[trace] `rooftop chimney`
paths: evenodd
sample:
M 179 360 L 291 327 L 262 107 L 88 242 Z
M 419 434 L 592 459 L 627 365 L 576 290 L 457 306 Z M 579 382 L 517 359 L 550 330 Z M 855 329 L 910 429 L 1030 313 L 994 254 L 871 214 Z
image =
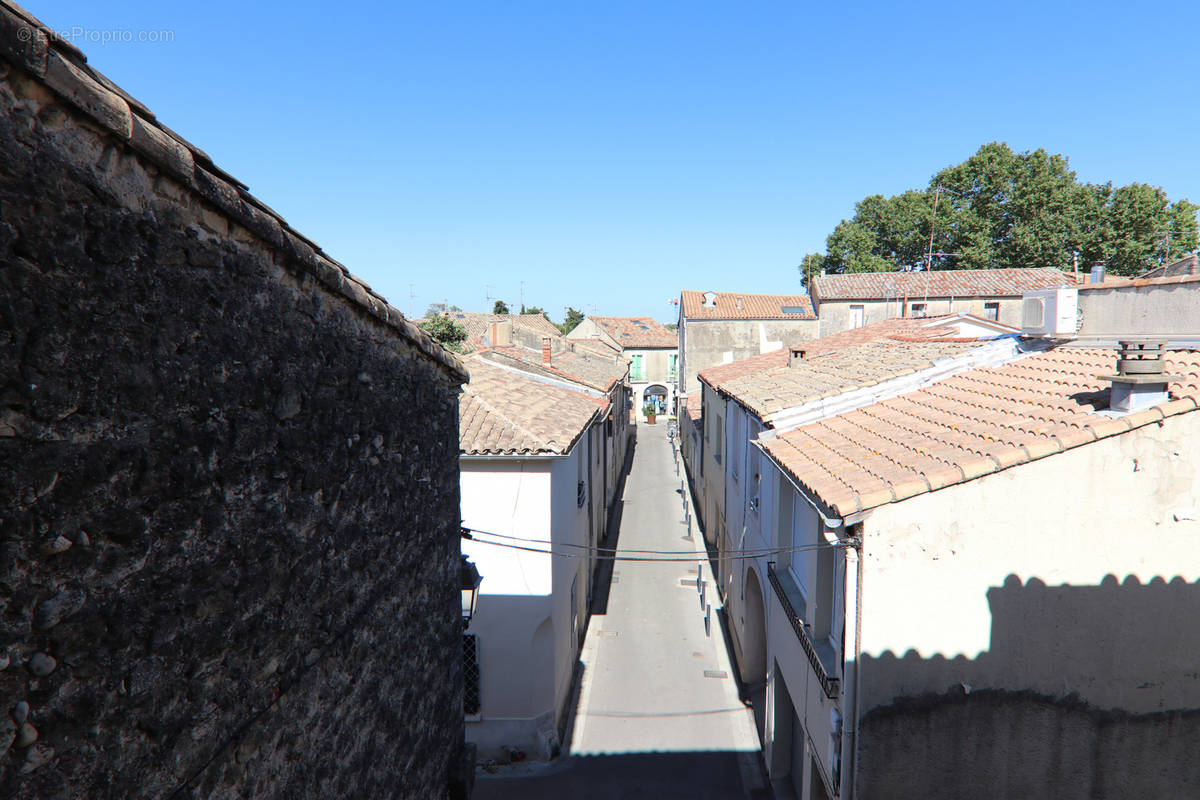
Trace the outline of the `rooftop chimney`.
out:
M 743 310 L 743 300 L 742 296 L 737 296 L 735 301 L 737 310 Z
M 1095 284 L 1104 282 L 1106 275 L 1106 266 L 1102 265 L 1094 265 L 1090 272 L 1089 283 Z
M 490 323 L 489 332 L 492 346 L 496 347 L 512 345 L 513 337 L 513 328 L 511 320 L 506 320 L 497 322 Z
M 551 338 L 547 336 L 542 338 L 542 353 L 543 365 L 549 366 L 551 363 Z
M 1168 399 L 1167 386 L 1176 377 L 1163 374 L 1164 364 L 1162 357 L 1165 347 L 1165 341 L 1121 341 L 1118 359 L 1116 363 L 1117 374 L 1101 377 L 1111 381 L 1110 410 L 1121 413 L 1130 413 L 1162 403 Z
M 804 348 L 800 346 L 789 346 L 788 368 L 792 368 L 797 366 L 803 361 L 805 354 Z

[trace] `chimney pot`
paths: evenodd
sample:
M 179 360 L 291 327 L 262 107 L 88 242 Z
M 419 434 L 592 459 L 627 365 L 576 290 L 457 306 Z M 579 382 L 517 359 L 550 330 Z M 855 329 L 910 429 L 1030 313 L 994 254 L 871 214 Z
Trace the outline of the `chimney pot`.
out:
M 1129 413 L 1157 405 L 1168 400 L 1167 385 L 1178 377 L 1163 374 L 1164 361 L 1162 357 L 1165 347 L 1164 341 L 1121 341 L 1117 364 L 1117 374 L 1103 377 L 1111 381 L 1111 386 L 1109 407 L 1111 411 Z
M 542 338 L 542 349 L 543 365 L 550 365 L 552 360 L 551 353 L 552 353 L 551 346 L 551 340 L 548 336 Z
M 802 346 L 790 346 L 789 349 L 788 368 L 798 366 L 804 359 L 805 351 Z

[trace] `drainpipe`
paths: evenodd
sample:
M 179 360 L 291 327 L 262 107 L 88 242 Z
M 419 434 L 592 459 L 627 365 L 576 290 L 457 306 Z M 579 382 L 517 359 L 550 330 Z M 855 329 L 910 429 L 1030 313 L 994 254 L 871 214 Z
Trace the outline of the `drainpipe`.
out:
M 858 782 L 859 726 L 859 698 L 861 691 L 861 674 L 859 669 L 861 648 L 863 573 L 862 530 L 860 526 L 854 546 L 845 549 L 847 574 L 853 569 L 853 577 L 855 584 L 853 617 L 849 608 L 845 609 L 847 619 L 854 619 L 854 661 L 845 660 L 845 671 L 851 673 L 844 675 L 845 696 L 844 701 L 841 782 L 840 792 L 843 800 L 853 800 Z M 847 728 L 850 741 L 845 741 Z

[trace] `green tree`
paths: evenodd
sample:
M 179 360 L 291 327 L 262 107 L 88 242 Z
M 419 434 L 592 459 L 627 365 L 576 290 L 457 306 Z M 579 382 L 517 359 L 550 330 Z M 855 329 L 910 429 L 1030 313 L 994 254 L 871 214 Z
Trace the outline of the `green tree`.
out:
M 425 312 L 425 318 L 432 317 L 448 312 L 460 312 L 463 310 L 457 306 L 452 304 L 448 305 L 445 303 L 430 303 Z
M 492 314 L 510 314 L 509 308 L 505 302 L 501 300 L 495 300 Z
M 585 315 L 580 311 L 572 307 L 568 307 L 565 316 L 564 322 L 557 326 L 564 336 L 579 325 L 583 320 Z
M 522 306 L 521 314 L 540 314 L 548 319 L 550 319 L 542 307 L 534 306 L 530 306 L 528 307 Z
M 1069 270 L 1077 257 L 1082 268 L 1104 262 L 1113 274 L 1135 274 L 1197 248 L 1197 206 L 1183 199 L 1171 204 L 1162 189 L 1136 183 L 1114 189 L 1111 184 L 1094 185 L 1078 182 L 1065 157 L 1040 150 L 1018 153 L 1002 143 L 987 143 L 965 161 L 937 172 L 926 189 L 909 191 L 893 197 L 870 196 L 856 204 L 855 216 L 838 224 L 826 240 L 826 254 L 807 254 L 799 268 L 804 283 L 821 270 L 832 272 L 888 271 L 923 267 L 932 250 L 932 268 L 1056 267 Z
M 431 336 L 449 350 L 456 352 L 462 352 L 462 343 L 468 336 L 466 329 L 447 317 L 433 315 L 420 320 L 417 324 Z

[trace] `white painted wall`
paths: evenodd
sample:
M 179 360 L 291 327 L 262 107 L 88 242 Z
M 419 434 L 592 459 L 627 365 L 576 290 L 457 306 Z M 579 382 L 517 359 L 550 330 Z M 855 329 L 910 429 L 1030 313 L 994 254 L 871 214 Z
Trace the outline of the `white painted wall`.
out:
M 566 457 L 538 459 L 461 459 L 462 516 L 466 527 L 543 543 L 571 557 L 550 556 L 472 541 L 463 542 L 463 551 L 476 564 L 482 576 L 478 609 L 467 632 L 478 635 L 481 667 L 481 719 L 467 722 L 467 739 L 478 746 L 481 757 L 496 757 L 502 747 L 517 747 L 533 758 L 545 758 L 564 718 L 581 633 L 586 625 L 592 561 L 581 547 L 594 543 L 589 529 L 588 500 L 592 501 L 592 527 L 599 534 L 604 486 L 603 462 L 595 459 L 605 433 L 597 426 L 590 428 Z M 583 505 L 577 502 L 579 479 L 586 481 L 591 480 Z M 576 579 L 575 632 L 572 638 L 571 585 Z
M 1193 412 L 1014 468 L 878 509 L 864 524 L 863 655 L 874 662 L 863 667 L 863 711 L 905 695 L 944 691 L 954 685 L 1034 690 L 1056 697 L 1074 692 L 1095 706 L 1138 712 L 1200 707 L 1200 681 L 1195 678 L 1200 629 L 1192 615 L 1200 609 L 1200 523 L 1194 520 L 1200 492 L 1200 412 Z

